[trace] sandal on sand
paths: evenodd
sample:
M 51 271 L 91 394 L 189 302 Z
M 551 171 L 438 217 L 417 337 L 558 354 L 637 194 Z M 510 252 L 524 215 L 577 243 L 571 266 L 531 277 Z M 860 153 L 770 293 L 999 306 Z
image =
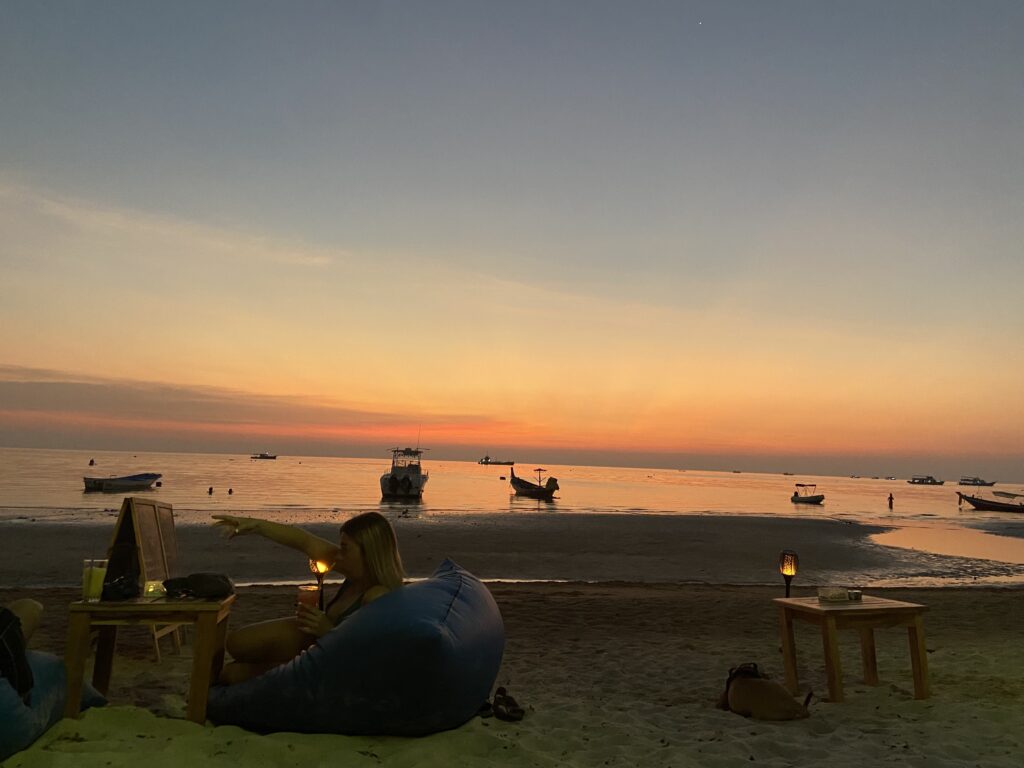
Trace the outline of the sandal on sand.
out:
M 485 700 L 478 710 L 477 715 L 478 716 L 483 719 L 489 718 L 494 715 L 494 710 L 492 706 L 491 702 Z
M 522 720 L 525 714 L 523 708 L 518 705 L 514 698 L 509 695 L 504 687 L 499 687 L 495 692 L 493 702 L 493 708 L 494 714 L 498 719 L 508 721 L 514 722 Z

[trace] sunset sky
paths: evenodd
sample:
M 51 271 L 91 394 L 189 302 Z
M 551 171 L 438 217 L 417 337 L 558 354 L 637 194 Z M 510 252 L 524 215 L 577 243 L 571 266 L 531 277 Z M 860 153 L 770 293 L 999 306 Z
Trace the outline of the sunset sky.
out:
M 0 446 L 374 455 L 420 438 L 436 459 L 493 455 L 561 462 L 835 472 L 983 474 L 1024 480 L 1024 4 L 1017 2 L 359 2 L 8 2 L 0 6 Z

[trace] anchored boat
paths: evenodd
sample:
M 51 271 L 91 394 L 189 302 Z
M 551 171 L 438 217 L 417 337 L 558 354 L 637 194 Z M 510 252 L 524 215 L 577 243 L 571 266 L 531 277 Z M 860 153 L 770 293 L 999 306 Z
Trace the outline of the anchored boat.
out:
M 417 500 L 421 498 L 430 473 L 423 472 L 421 466 L 421 457 L 425 450 L 417 448 L 396 448 L 391 448 L 392 456 L 392 462 L 391 469 L 380 477 L 380 482 L 382 498 L 386 500 Z
M 1024 502 L 1003 502 L 965 494 L 961 492 L 957 492 L 960 504 L 966 501 L 975 509 L 981 511 L 992 511 L 1024 513 Z M 1024 494 L 1019 494 L 997 491 L 993 494 L 1009 498 L 1024 498 Z
M 510 475 L 510 482 L 514 490 L 515 495 L 549 501 L 553 500 L 554 493 L 559 489 L 557 478 L 549 477 L 545 483 L 541 485 L 542 475 L 546 470 L 542 468 L 534 468 L 538 478 L 536 483 L 517 477 L 512 469 Z
M 106 492 L 111 493 L 144 490 L 150 489 L 154 483 L 163 476 L 158 473 L 143 473 L 129 476 L 100 478 L 84 477 L 84 492 Z
M 478 461 L 479 464 L 484 465 L 493 465 L 510 466 L 514 465 L 515 461 L 505 461 L 492 458 L 488 455 L 486 455 Z
M 815 484 L 796 483 L 794 492 L 791 497 L 791 502 L 795 504 L 809 504 L 820 505 L 824 500 L 824 494 L 817 493 Z
M 916 475 L 906 482 L 910 484 L 921 485 L 944 485 L 944 480 L 938 480 L 932 476 L 928 475 L 924 476 Z
M 962 476 L 957 485 L 964 486 L 991 486 L 995 485 L 995 481 L 986 481 L 978 477 L 974 477 Z

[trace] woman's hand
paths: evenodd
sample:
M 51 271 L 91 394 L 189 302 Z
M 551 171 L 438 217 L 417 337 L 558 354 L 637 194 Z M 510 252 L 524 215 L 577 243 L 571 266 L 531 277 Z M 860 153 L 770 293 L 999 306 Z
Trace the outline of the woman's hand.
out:
M 298 628 L 305 633 L 318 638 L 323 636 L 334 628 L 334 622 L 323 612 L 310 606 L 303 604 L 298 604 L 296 617 Z
M 213 526 L 218 526 L 227 531 L 228 538 L 232 538 L 236 536 L 254 533 L 258 532 L 258 526 L 261 521 L 257 519 L 218 514 L 212 516 L 216 521 Z

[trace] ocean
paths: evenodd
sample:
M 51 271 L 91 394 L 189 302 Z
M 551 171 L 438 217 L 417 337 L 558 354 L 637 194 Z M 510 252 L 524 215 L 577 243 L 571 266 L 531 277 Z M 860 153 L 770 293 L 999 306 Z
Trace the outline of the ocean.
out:
M 750 515 L 807 519 L 830 519 L 891 528 L 874 539 L 879 543 L 946 555 L 1024 564 L 1024 514 L 978 512 L 958 505 L 955 479 L 941 486 L 915 486 L 901 480 L 720 471 L 545 465 L 544 476 L 557 477 L 561 489 L 552 503 L 514 497 L 507 479 L 511 468 L 466 462 L 423 459 L 423 468 L 431 475 L 421 503 L 380 501 L 379 477 L 390 465 L 390 453 L 371 458 L 280 456 L 275 460 L 251 460 L 248 455 L 185 453 L 143 453 L 0 448 L 0 524 L 39 523 L 95 524 L 98 512 L 116 513 L 122 494 L 84 493 L 82 476 L 117 476 L 145 472 L 162 473 L 161 487 L 145 492 L 173 505 L 178 526 L 209 525 L 211 514 L 228 513 L 266 517 L 293 525 L 335 523 L 343 515 L 375 510 L 391 517 L 444 518 L 446 522 L 489 514 L 520 515 L 527 526 L 541 515 L 731 516 Z M 825 498 L 823 506 L 795 505 L 788 501 L 796 482 L 814 483 Z M 535 465 L 516 463 L 517 475 L 536 479 Z M 1020 485 L 999 485 L 995 489 L 1024 492 Z M 961 490 L 989 494 L 993 488 Z M 893 511 L 888 510 L 888 494 L 894 495 Z

